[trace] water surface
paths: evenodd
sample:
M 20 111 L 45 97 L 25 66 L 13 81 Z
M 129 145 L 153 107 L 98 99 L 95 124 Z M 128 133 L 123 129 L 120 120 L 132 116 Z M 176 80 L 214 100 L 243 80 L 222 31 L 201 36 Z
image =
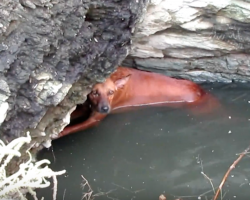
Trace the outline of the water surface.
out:
M 218 98 L 223 107 L 223 111 L 203 116 L 194 116 L 185 109 L 161 107 L 151 107 L 119 114 L 110 115 L 96 127 L 62 138 L 53 142 L 53 149 L 44 150 L 39 154 L 39 159 L 46 158 L 52 162 L 51 166 L 53 170 L 67 169 L 68 174 L 58 177 L 58 192 L 57 199 L 62 200 L 81 199 L 84 191 L 81 189 L 82 175 L 88 180 L 93 190 L 93 194 L 97 200 L 107 199 L 126 200 L 134 199 L 145 200 L 157 200 L 160 194 L 166 194 L 168 200 L 179 198 L 186 199 L 210 199 L 213 195 L 213 187 L 216 189 L 225 173 L 236 158 L 236 154 L 242 152 L 250 143 L 250 120 L 249 104 L 250 98 L 250 84 L 209 84 L 203 86 Z M 223 199 L 250 199 L 250 158 L 246 155 L 231 173 L 223 189 Z M 52 199 L 52 193 L 51 188 L 38 191 L 39 196 L 44 196 L 45 200 Z

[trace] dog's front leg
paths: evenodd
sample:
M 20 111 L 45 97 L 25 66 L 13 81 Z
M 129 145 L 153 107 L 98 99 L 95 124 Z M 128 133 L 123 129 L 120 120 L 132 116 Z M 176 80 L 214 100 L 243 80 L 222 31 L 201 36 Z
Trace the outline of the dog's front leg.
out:
M 66 135 L 68 135 L 72 133 L 78 132 L 79 131 L 84 130 L 90 127 L 97 125 L 99 121 L 100 121 L 104 118 L 105 118 L 107 114 L 102 114 L 97 112 L 93 112 L 89 118 L 85 121 L 81 123 L 74 125 L 66 127 L 61 133 L 60 132 L 58 138 L 62 137 Z

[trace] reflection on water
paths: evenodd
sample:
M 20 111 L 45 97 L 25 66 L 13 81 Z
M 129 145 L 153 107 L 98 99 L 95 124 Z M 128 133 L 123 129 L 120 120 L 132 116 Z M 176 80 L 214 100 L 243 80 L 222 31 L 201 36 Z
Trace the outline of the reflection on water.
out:
M 211 185 L 216 189 L 225 173 L 236 158 L 236 154 L 241 152 L 250 144 L 250 136 L 249 132 L 250 118 L 249 107 L 250 95 L 249 91 L 250 85 L 244 84 L 233 84 L 227 85 L 221 84 L 203 86 L 212 92 L 223 104 L 224 111 L 207 116 L 193 116 L 187 110 L 163 107 L 142 109 L 125 113 L 109 115 L 99 126 L 65 137 L 53 142 L 53 149 L 42 151 L 38 159 L 47 158 L 52 162 L 51 166 L 53 170 L 67 169 L 67 174 L 58 178 L 58 200 L 64 200 L 82 199 L 83 191 L 80 186 L 82 182 L 81 174 L 88 180 L 95 194 L 95 199 L 113 199 L 126 200 L 130 199 L 149 200 L 157 200 L 160 194 L 166 194 L 169 200 L 182 196 L 182 199 L 210 199 L 213 195 L 213 189 Z M 250 159 L 246 155 L 231 173 L 223 189 L 224 199 L 249 199 L 250 193 Z M 40 196 L 44 196 L 45 200 L 52 199 L 52 189 L 44 189 L 38 192 Z

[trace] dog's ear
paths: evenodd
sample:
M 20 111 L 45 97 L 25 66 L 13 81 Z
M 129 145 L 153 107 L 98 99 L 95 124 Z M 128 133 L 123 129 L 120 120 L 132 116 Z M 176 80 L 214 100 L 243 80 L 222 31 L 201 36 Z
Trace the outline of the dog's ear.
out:
M 115 84 L 118 89 L 125 87 L 124 86 L 128 81 L 131 75 L 129 75 L 127 76 L 122 78 L 115 81 Z

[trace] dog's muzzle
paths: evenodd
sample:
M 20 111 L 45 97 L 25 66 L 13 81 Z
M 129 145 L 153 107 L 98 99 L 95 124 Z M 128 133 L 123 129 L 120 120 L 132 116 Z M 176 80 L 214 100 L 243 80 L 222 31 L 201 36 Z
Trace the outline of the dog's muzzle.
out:
M 101 113 L 109 113 L 110 111 L 110 106 L 106 105 L 103 105 L 99 107 L 98 111 Z

